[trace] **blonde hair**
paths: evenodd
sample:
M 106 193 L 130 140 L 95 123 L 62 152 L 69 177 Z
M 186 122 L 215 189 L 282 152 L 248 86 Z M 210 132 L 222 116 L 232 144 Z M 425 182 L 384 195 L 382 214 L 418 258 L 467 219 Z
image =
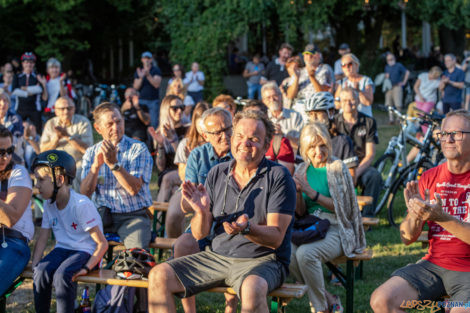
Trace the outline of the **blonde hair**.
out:
M 163 133 L 163 129 L 164 125 L 170 125 L 171 128 L 174 129 L 174 123 L 169 113 L 171 104 L 174 100 L 177 100 L 181 102 L 181 105 L 183 105 L 183 101 L 179 96 L 175 95 L 168 95 L 163 98 L 160 108 L 159 127 L 161 132 Z
M 433 66 L 430 70 L 429 73 L 430 75 L 434 75 L 438 77 L 441 76 L 442 72 L 442 69 L 441 68 L 437 66 Z
M 300 137 L 300 154 L 304 161 L 308 163 L 312 163 L 311 162 L 308 157 L 307 152 L 312 146 L 316 146 L 319 142 L 325 144 L 328 150 L 328 163 L 331 159 L 332 153 L 332 147 L 331 138 L 328 131 L 324 125 L 317 122 L 308 123 L 302 130 Z
M 0 100 L 4 100 L 8 105 L 10 108 L 11 104 L 11 101 L 9 95 L 5 92 L 1 91 L 3 92 L 0 92 Z
M 180 78 L 175 78 L 168 87 L 166 94 L 166 96 L 171 95 L 176 95 L 183 99 L 186 97 L 187 91 L 182 79 Z M 175 89 L 178 83 L 179 84 L 180 84 L 182 88 L 181 87 L 181 92 L 180 94 L 176 93 Z

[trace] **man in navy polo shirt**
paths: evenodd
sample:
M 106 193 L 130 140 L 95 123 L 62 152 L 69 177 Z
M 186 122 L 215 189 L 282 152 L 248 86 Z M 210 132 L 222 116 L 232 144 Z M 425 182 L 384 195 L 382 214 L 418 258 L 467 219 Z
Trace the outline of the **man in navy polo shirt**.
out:
M 264 114 L 254 111 L 245 111 L 237 114 L 234 119 L 234 129 L 231 141 L 231 149 L 234 160 L 217 165 L 209 172 L 205 185 L 188 182 L 183 183 L 183 198 L 189 202 L 195 213 L 191 223 L 193 235 L 198 239 L 206 237 L 213 227 L 215 234 L 211 244 L 211 250 L 171 260 L 153 268 L 149 276 L 149 312 L 176 312 L 173 295 L 188 297 L 208 289 L 226 284 L 233 288 L 241 300 L 241 312 L 268 312 L 266 297 L 268 293 L 281 285 L 288 272 L 288 267 L 290 260 L 290 241 L 296 198 L 295 185 L 288 170 L 283 166 L 267 160 L 264 156 L 274 133 L 274 127 Z
M 151 120 L 151 125 L 155 128 L 157 128 L 159 123 L 159 89 L 162 78 L 160 69 L 152 64 L 153 59 L 152 54 L 148 51 L 141 54 L 142 67 L 137 69 L 134 76 L 133 88 L 139 91 L 139 105 L 146 105 L 149 109 Z
M 386 78 L 389 78 L 392 84 L 392 89 L 387 91 L 385 95 L 385 106 L 393 106 L 399 110 L 401 110 L 403 106 L 403 88 L 406 84 L 410 73 L 401 63 L 397 62 L 395 56 L 391 53 L 387 53 L 386 58 L 387 64 L 385 67 L 385 74 Z M 389 118 L 390 124 L 393 124 L 394 120 L 394 115 L 390 111 Z
M 465 73 L 460 69 L 456 67 L 456 56 L 450 53 L 445 55 L 444 60 L 446 68 L 441 79 L 439 87 L 441 94 L 443 91 L 443 99 L 442 97 L 444 115 L 446 114 L 451 110 L 456 110 L 461 108 L 462 100 L 462 90 L 464 87 Z

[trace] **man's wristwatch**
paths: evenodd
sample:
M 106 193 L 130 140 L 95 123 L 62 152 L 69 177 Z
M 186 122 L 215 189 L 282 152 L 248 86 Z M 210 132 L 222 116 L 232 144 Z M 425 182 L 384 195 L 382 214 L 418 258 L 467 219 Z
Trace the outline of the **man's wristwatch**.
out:
M 240 233 L 243 235 L 247 235 L 250 234 L 250 223 L 251 222 L 247 221 L 247 225 L 243 230 L 242 229 Z
M 120 167 L 121 167 L 119 163 L 115 163 L 111 168 L 111 171 L 116 171 L 120 169 Z
M 86 264 L 82 266 L 82 269 L 85 269 L 87 273 L 87 274 L 91 271 L 86 265 Z

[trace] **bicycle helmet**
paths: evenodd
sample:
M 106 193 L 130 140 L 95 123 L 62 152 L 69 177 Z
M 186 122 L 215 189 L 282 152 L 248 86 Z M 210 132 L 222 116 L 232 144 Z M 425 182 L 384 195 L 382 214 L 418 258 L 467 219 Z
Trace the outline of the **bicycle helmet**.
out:
M 327 111 L 327 110 L 335 108 L 333 95 L 329 92 L 316 92 L 314 95 L 307 100 L 305 106 L 305 110 L 306 112 L 313 111 Z
M 154 267 L 156 264 L 154 257 L 144 249 L 136 248 L 132 248 L 120 252 L 113 264 L 112 268 L 116 273 L 118 277 L 129 280 L 135 279 L 148 278 L 149 273 L 152 267 Z
M 67 177 L 69 177 L 69 182 L 70 184 L 75 177 L 76 173 L 76 163 L 72 156 L 70 156 L 67 152 L 58 150 L 49 150 L 39 154 L 33 161 L 31 169 L 34 173 L 35 168 L 41 165 L 48 166 L 52 171 L 52 175 L 54 187 L 53 195 L 51 199 L 52 204 L 56 199 L 58 190 L 55 173 L 55 168 L 60 167 L 64 169 Z
M 34 53 L 30 52 L 25 52 L 21 57 L 21 61 L 31 60 L 32 61 L 36 62 L 36 55 L 35 57 Z

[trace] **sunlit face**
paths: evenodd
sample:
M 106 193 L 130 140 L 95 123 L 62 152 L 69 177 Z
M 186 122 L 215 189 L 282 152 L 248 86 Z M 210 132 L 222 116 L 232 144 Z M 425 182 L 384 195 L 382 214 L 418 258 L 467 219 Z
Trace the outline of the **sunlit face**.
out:
M 345 58 L 344 56 L 341 60 L 342 69 L 346 77 L 350 77 L 352 75 L 357 73 L 358 71 L 358 65 L 351 57 L 347 56 Z
M 183 93 L 183 84 L 181 80 L 176 80 L 172 82 L 171 86 L 171 90 L 172 94 L 178 95 Z
M 12 153 L 8 153 L 7 150 L 13 146 L 12 141 L 10 137 L 0 137 L 0 171 L 3 171 L 11 161 L 13 152 L 14 151 L 11 151 Z
M 355 113 L 357 110 L 358 101 L 357 100 L 351 92 L 341 92 L 340 95 L 340 102 L 343 113 Z
M 175 124 L 180 122 L 182 117 L 183 112 L 185 107 L 180 99 L 175 99 L 170 102 L 169 113 L 170 118 L 172 119 Z
M 28 74 L 31 74 L 33 71 L 35 64 L 35 62 L 31 60 L 24 60 L 26 61 L 22 61 L 22 63 L 23 71 Z
M 266 134 L 266 130 L 262 121 L 258 121 L 253 119 L 241 119 L 235 127 L 231 142 L 232 146 L 231 150 L 233 156 L 237 163 L 243 166 L 248 167 L 259 164 L 267 151 L 268 145 L 265 141 Z
M 103 137 L 104 140 L 108 140 L 114 143 L 119 142 L 122 138 L 124 134 L 124 121 L 119 111 L 115 110 L 110 111 L 104 111 L 99 118 L 95 123 L 95 128 L 99 134 Z
M 51 79 L 57 78 L 59 76 L 60 72 L 60 68 L 57 66 L 51 66 L 47 68 L 47 72 L 49 75 Z
M 195 62 L 193 63 L 192 64 L 191 68 L 192 72 L 193 72 L 195 73 L 199 71 L 199 64 L 196 62 Z
M 206 118 L 204 122 L 205 131 L 202 136 L 211 144 L 216 152 L 219 156 L 224 155 L 230 150 L 230 146 L 231 142 L 230 139 L 232 135 L 232 125 L 230 120 L 225 118 L 222 114 L 212 115 Z
M 151 67 L 152 58 L 147 57 L 143 57 L 142 59 L 141 57 L 141 61 L 144 67 Z
M 313 144 L 308 148 L 307 152 L 307 156 L 311 163 L 314 167 L 321 167 L 325 166 L 329 156 L 328 151 L 328 147 L 320 137 L 317 137 L 317 138 Z
M 5 83 L 10 84 L 12 82 L 13 76 L 13 71 L 4 71 L 3 80 Z
M 61 98 L 56 101 L 55 106 L 54 105 L 55 114 L 59 119 L 62 124 L 69 124 L 72 120 L 73 116 L 75 112 L 75 108 L 74 104 L 64 99 Z
M 328 113 L 325 111 L 308 111 L 307 114 L 311 122 L 318 122 L 323 124 L 327 126 L 327 127 L 329 126 L 329 122 Z
M 387 63 L 389 66 L 393 66 L 394 65 L 396 61 L 394 56 L 390 54 L 388 55 L 387 55 L 386 59 Z
M 5 116 L 9 108 L 9 102 L 2 98 L 0 98 L 0 116 L 3 117 Z
M 53 179 L 48 169 L 43 166 L 44 167 L 36 167 L 34 172 L 35 178 L 35 187 L 37 187 L 41 195 L 44 199 L 49 199 L 52 197 L 54 188 L 53 181 Z
M 317 52 L 313 54 L 311 53 L 303 53 L 303 56 L 305 64 L 313 65 L 314 66 L 318 66 L 321 62 L 321 53 Z
M 284 48 L 279 50 L 279 57 L 283 62 L 287 61 L 288 58 L 290 58 L 292 53 L 291 50 L 287 49 L 288 48 Z
M 470 153 L 470 133 L 463 133 L 462 140 L 456 140 L 450 136 L 445 139 L 440 140 L 442 151 L 446 159 L 451 160 L 468 160 Z M 464 118 L 460 116 L 451 116 L 445 119 L 441 127 L 441 131 L 445 132 L 460 131 L 470 131 L 470 123 Z
M 282 98 L 279 94 L 275 89 L 267 89 L 262 92 L 262 102 L 265 103 L 268 108 L 271 112 L 275 111 L 279 111 L 282 110 Z

